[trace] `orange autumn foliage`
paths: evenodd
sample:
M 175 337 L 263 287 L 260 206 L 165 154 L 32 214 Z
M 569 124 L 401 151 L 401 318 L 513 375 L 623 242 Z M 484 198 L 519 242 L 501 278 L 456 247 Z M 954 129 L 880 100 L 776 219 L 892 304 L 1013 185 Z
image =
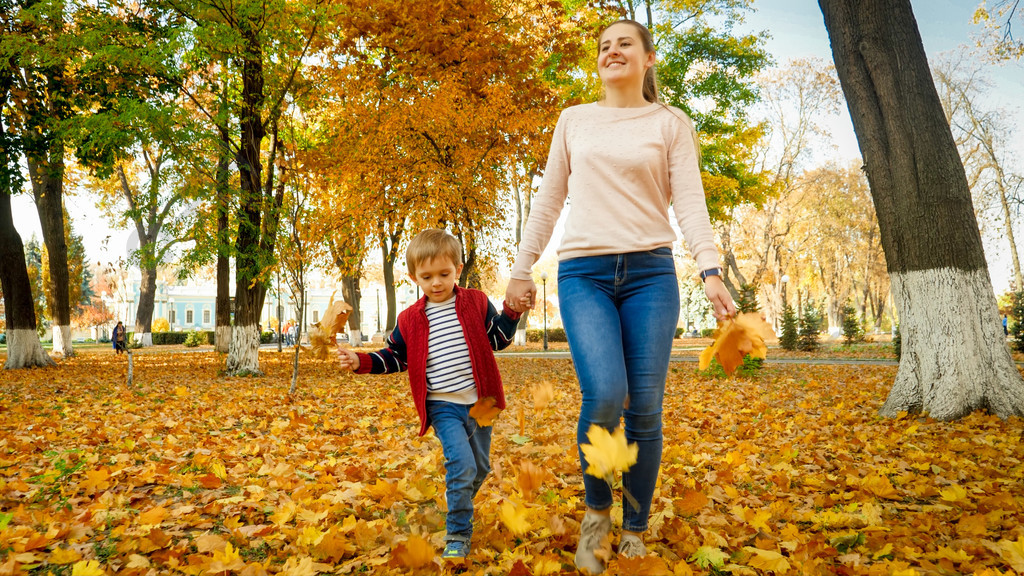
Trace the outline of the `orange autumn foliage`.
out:
M 317 376 L 299 393 L 289 396 L 292 355 L 261 351 L 265 378 L 223 379 L 220 356 L 212 352 L 173 353 L 148 347 L 134 352 L 134 389 L 125 388 L 126 358 L 85 351 L 55 368 L 0 372 L 0 573 L 18 575 L 39 569 L 70 574 L 229 574 L 241 576 L 340 574 L 404 575 L 442 573 L 438 553 L 445 543 L 444 457 L 434 436 L 417 437 L 406 375 L 366 376 L 338 370 L 332 362 L 301 357 L 303 372 Z M 611 574 L 843 574 L 854 576 L 889 574 L 1012 574 L 1024 568 L 1023 422 L 979 414 L 949 424 L 922 417 L 878 418 L 876 414 L 895 373 L 896 366 L 767 365 L 752 378 L 716 378 L 695 371 L 696 363 L 673 363 L 666 385 L 662 471 L 646 540 L 653 556 L 641 560 L 617 558 L 618 529 L 604 549 Z M 493 421 L 492 473 L 475 499 L 473 549 L 466 574 L 569 574 L 583 509 L 578 457 L 574 448 L 580 397 L 569 359 L 499 358 L 509 406 L 528 415 L 521 426 L 513 417 Z M 549 381 L 556 399 L 536 411 L 534 383 Z
M 743 362 L 743 358 L 748 354 L 755 358 L 766 359 L 767 349 L 764 339 L 773 334 L 771 329 L 759 312 L 741 313 L 734 318 L 721 321 L 714 334 L 714 342 L 699 355 L 699 370 L 705 370 L 710 366 L 712 358 L 716 358 L 727 375 L 732 375 Z

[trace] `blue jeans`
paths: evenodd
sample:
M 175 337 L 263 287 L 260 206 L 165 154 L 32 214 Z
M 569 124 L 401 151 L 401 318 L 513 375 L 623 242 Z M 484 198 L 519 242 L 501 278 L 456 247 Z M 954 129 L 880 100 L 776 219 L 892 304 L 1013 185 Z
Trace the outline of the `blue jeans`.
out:
M 623 487 L 636 501 L 638 508 L 627 501 L 623 503 L 623 529 L 639 532 L 646 530 L 662 455 L 662 405 L 672 343 L 679 316 L 679 297 L 673 257 L 669 247 L 646 252 L 580 257 L 559 262 L 558 285 L 561 314 L 582 395 L 582 403 L 577 432 L 577 444 L 589 443 L 586 435 L 592 423 L 613 430 L 624 417 L 627 441 L 638 445 L 637 462 L 623 476 Z M 613 502 L 611 488 L 605 480 L 584 474 L 585 504 L 598 511 L 609 508 Z M 582 469 L 586 471 L 588 463 L 580 450 Z
M 436 436 L 441 442 L 445 459 L 446 477 L 446 498 L 448 510 L 446 518 L 447 532 L 446 541 L 459 540 L 469 544 L 473 529 L 473 500 L 491 469 L 489 459 L 492 427 L 480 427 L 468 413 L 473 406 L 440 401 L 427 401 L 426 407 L 429 420 Z

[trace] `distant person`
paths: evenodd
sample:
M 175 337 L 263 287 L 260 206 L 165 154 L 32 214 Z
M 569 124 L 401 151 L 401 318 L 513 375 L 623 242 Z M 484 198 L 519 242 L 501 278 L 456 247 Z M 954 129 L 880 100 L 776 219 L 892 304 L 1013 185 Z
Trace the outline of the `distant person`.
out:
M 1002 325 L 1004 332 L 1004 336 L 1008 336 L 1008 316 L 1004 314 L 1002 320 Z
M 119 355 L 126 350 L 126 332 L 122 321 L 118 321 L 117 324 L 113 330 L 112 337 L 112 344 L 115 354 Z
M 602 100 L 563 109 L 554 130 L 542 183 L 533 203 L 506 292 L 506 304 L 520 312 L 533 306 L 537 288 L 530 272 L 549 242 L 567 200 L 569 205 L 558 255 L 558 288 L 563 322 L 582 395 L 576 445 L 587 444 L 591 424 L 613 430 L 624 420 L 625 437 L 638 447 L 637 462 L 622 477 L 623 491 L 632 496 L 623 500 L 622 533 L 617 552 L 622 557 L 646 556 L 643 534 L 647 528 L 663 450 L 662 407 L 671 349 L 680 309 L 679 290 L 671 245 L 678 239 L 669 219 L 671 210 L 698 267 L 706 295 L 718 320 L 735 315 L 737 309 L 722 279 L 717 248 L 702 185 L 697 135 L 692 122 L 683 111 L 659 102 L 654 71 L 656 56 L 651 32 L 640 23 L 622 19 L 602 29 L 595 63 L 603 86 Z M 574 561 L 579 570 L 597 574 L 604 570 L 607 557 L 600 551 L 606 538 L 611 536 L 614 493 L 606 480 L 583 473 L 586 509 Z M 583 472 L 589 468 L 582 450 L 578 451 Z
M 406 257 L 410 277 L 422 290 L 425 295 L 399 315 L 396 328 L 385 339 L 386 347 L 369 355 L 338 347 L 340 364 L 358 373 L 384 374 L 408 370 L 412 396 L 420 421 L 419 436 L 431 426 L 442 446 L 446 470 L 447 532 L 443 560 L 460 561 L 468 556 L 473 528 L 473 500 L 490 471 L 491 426 L 480 426 L 469 412 L 477 400 L 490 399 L 499 410 L 505 407 L 504 391 L 493 350 L 503 349 L 511 343 L 520 314 L 507 307 L 499 314 L 482 291 L 455 286 L 463 268 L 462 247 L 456 238 L 443 230 L 429 229 L 420 233 L 410 242 Z

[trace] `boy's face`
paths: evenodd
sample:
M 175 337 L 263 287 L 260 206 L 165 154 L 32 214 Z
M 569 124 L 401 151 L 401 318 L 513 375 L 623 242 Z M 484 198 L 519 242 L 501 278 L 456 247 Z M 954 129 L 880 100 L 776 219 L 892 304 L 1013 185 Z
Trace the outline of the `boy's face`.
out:
M 464 265 L 455 265 L 449 257 L 437 257 L 417 264 L 415 273 L 410 275 L 411 279 L 418 285 L 427 297 L 428 301 L 438 303 L 446 301 L 452 296 L 455 287 Z

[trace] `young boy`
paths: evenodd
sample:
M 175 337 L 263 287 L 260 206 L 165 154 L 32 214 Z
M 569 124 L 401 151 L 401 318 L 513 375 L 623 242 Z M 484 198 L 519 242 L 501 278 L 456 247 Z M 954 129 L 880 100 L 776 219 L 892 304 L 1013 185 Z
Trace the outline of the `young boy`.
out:
M 382 374 L 408 370 L 412 395 L 420 420 L 420 436 L 431 426 L 442 445 L 446 468 L 447 532 L 443 559 L 458 561 L 468 556 L 472 531 L 473 499 L 490 470 L 489 454 L 492 428 L 479 426 L 469 413 L 475 401 L 490 397 L 498 408 L 505 408 L 503 389 L 493 350 L 505 349 L 512 340 L 519 314 L 506 305 L 499 314 L 483 292 L 455 286 L 463 268 L 462 247 L 455 237 L 440 229 L 427 229 L 410 241 L 406 257 L 410 278 L 424 291 L 424 297 L 401 313 L 395 329 L 386 340 L 387 347 L 371 354 L 361 354 L 339 347 L 340 363 L 358 373 Z

